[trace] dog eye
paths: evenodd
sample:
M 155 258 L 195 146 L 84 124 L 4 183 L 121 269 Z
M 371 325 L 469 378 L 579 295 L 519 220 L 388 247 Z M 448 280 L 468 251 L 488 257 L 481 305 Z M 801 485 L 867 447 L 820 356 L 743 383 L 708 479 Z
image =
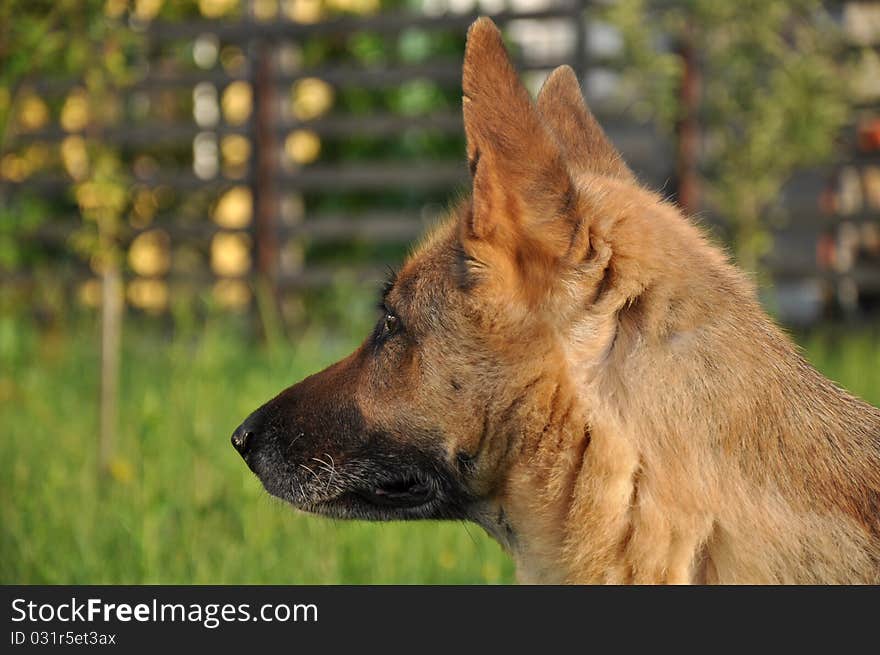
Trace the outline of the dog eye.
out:
M 383 320 L 382 337 L 386 338 L 394 334 L 399 329 L 400 321 L 398 317 L 394 314 L 389 312 L 385 314 Z

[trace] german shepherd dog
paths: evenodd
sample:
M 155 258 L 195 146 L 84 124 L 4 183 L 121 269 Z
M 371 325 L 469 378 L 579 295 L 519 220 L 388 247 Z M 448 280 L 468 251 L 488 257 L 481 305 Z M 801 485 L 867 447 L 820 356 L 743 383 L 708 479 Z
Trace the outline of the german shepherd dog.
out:
M 232 436 L 232 443 L 269 492 L 307 511 L 332 517 L 377 520 L 436 519 L 470 520 L 480 525 L 513 556 L 522 583 L 880 583 L 880 411 L 840 389 L 813 369 L 760 308 L 752 283 L 676 208 L 639 184 L 586 107 L 572 69 L 561 66 L 549 76 L 535 103 L 519 81 L 495 24 L 482 17 L 469 30 L 463 68 L 463 109 L 472 192 L 414 252 L 384 289 L 382 316 L 370 337 L 350 356 L 289 388 L 251 414 Z

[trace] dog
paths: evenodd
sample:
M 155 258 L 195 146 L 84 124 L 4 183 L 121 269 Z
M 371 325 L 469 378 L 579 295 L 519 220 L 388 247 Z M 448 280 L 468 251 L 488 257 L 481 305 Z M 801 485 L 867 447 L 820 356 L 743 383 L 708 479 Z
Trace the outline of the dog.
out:
M 463 67 L 463 114 L 472 191 L 419 246 L 382 290 L 381 317 L 373 332 L 352 355 L 280 393 L 248 417 L 232 436 L 232 443 L 268 491 L 305 511 L 332 517 L 375 520 L 439 519 L 468 520 L 479 524 L 511 554 L 523 583 L 880 583 L 880 411 L 836 386 L 807 363 L 759 305 L 752 282 L 675 207 L 639 184 L 584 103 L 576 77 L 568 66 L 553 71 L 534 102 L 518 78 L 493 21 L 481 17 L 469 29 Z

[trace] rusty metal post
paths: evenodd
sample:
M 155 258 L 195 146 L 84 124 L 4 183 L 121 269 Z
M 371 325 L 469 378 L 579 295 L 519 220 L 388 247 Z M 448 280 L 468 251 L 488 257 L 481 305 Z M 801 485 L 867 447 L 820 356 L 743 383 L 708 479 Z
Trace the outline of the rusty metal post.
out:
M 277 110 L 274 63 L 272 43 L 258 36 L 250 43 L 250 55 L 252 59 L 252 78 L 254 105 L 252 140 L 254 155 L 251 171 L 251 180 L 255 221 L 254 231 L 256 267 L 256 281 L 255 288 L 257 304 L 264 339 L 271 344 L 276 342 L 282 332 L 278 291 L 279 236 L 278 229 L 279 202 L 276 188 L 279 160 L 276 142 L 276 116 Z M 254 15 L 252 1 L 249 8 L 252 20 Z
M 258 43 L 256 50 L 257 59 L 254 80 L 254 150 L 255 161 L 254 180 L 254 206 L 257 265 L 257 272 L 274 288 L 278 262 L 278 231 L 276 223 L 278 212 L 278 200 L 275 185 L 278 168 L 278 153 L 275 146 L 275 90 L 272 78 L 272 54 L 267 43 Z
M 588 71 L 589 64 L 588 60 L 589 54 L 586 30 L 589 22 L 584 20 L 585 12 L 586 0 L 573 0 L 572 9 L 572 20 L 576 29 L 575 38 L 575 49 L 572 67 L 582 88 L 585 89 L 585 77 Z
M 698 66 L 697 53 L 689 26 L 688 25 L 679 44 L 679 52 L 683 65 L 683 72 L 679 96 L 680 117 L 676 127 L 677 142 L 676 153 L 677 200 L 680 207 L 688 214 L 699 210 L 700 195 L 698 169 L 700 144 L 699 111 L 701 87 L 700 72 Z
M 255 164 L 252 184 L 254 193 L 256 264 L 257 272 L 271 288 L 274 297 L 278 258 L 278 228 L 277 224 L 278 206 L 276 187 L 278 160 L 275 138 L 275 95 L 271 46 L 262 42 L 255 45 L 256 55 L 254 82 L 254 150 Z

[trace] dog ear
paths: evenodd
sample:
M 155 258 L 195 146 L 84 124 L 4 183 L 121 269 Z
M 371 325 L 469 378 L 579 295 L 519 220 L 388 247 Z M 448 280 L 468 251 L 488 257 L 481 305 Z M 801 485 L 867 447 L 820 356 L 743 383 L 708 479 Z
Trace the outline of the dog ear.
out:
M 528 92 L 519 80 L 505 48 L 499 30 L 489 18 L 479 18 L 469 29 L 463 69 L 463 110 L 469 164 L 472 176 L 473 190 L 471 210 L 466 218 L 465 237 L 495 241 L 508 240 L 508 246 L 525 253 L 524 237 L 528 242 L 530 252 L 537 246 L 556 258 L 565 254 L 572 244 L 572 235 L 578 222 L 577 194 L 559 147 L 542 123 Z
M 635 182 L 636 178 L 606 135 L 585 103 L 576 75 L 569 66 L 560 66 L 551 73 L 542 87 L 537 100 L 538 112 L 542 121 L 555 137 L 567 164 L 574 173 L 591 173 L 624 179 Z

